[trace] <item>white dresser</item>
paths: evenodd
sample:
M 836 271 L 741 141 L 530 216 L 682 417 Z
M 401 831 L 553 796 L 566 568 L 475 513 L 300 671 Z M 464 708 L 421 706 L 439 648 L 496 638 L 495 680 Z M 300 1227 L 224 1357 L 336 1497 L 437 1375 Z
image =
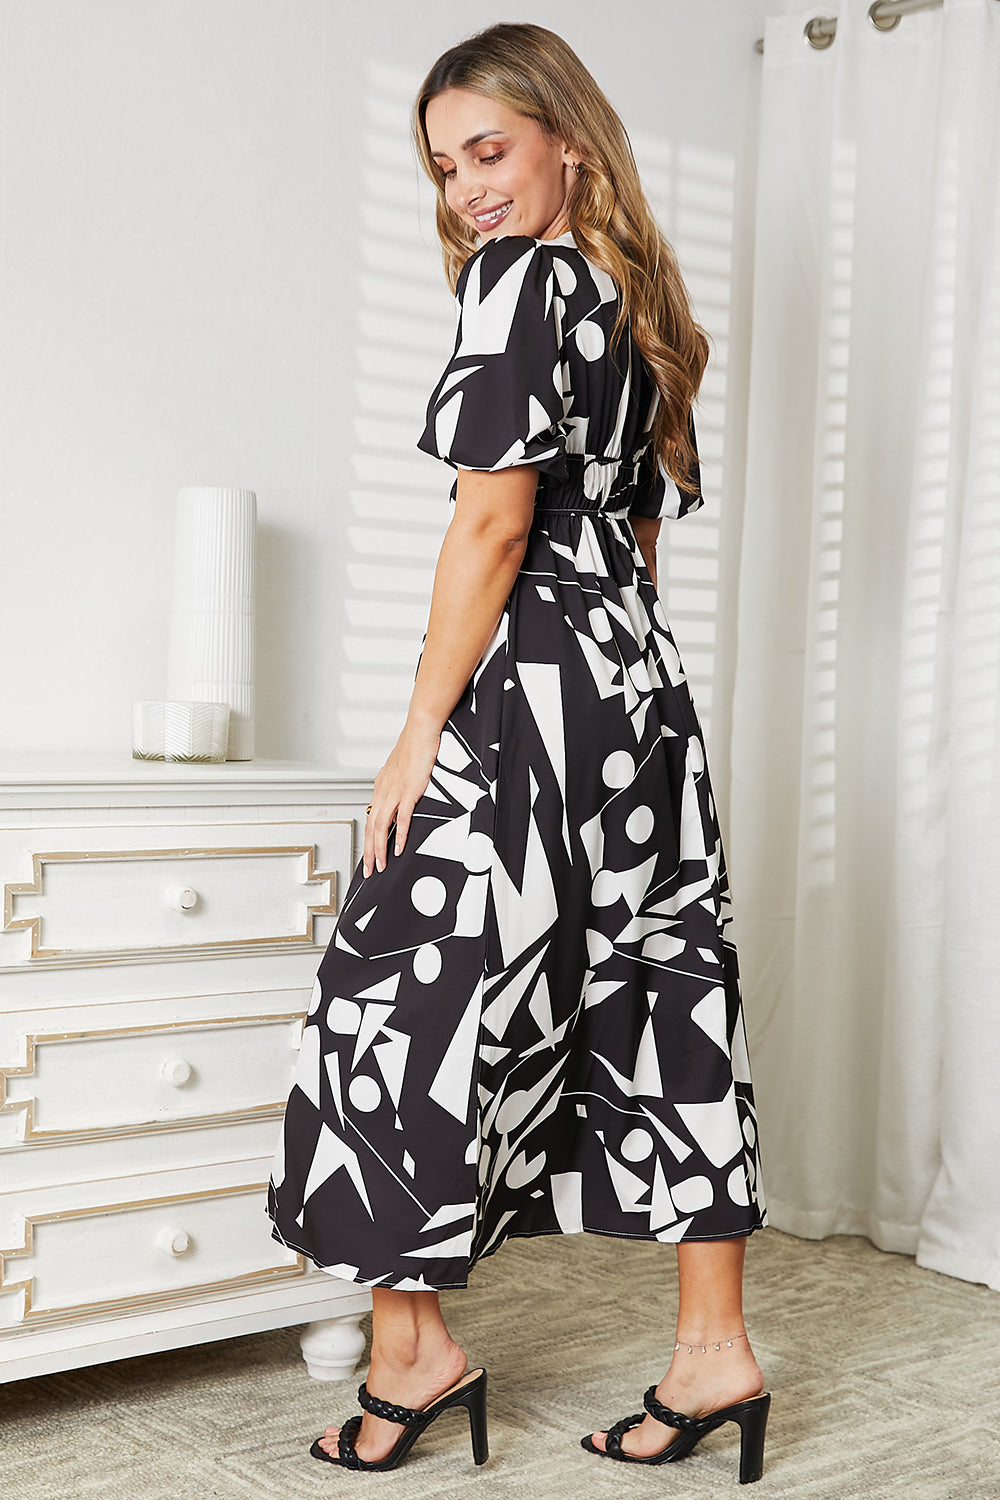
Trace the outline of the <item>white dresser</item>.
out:
M 262 761 L 208 767 L 137 763 L 123 756 L 33 755 L 0 758 L 0 883 L 4 902 L 0 944 L 0 1381 L 298 1323 L 309 1323 L 301 1342 L 311 1374 L 332 1380 L 350 1375 L 364 1345 L 357 1321 L 371 1304 L 367 1289 L 333 1279 L 273 1240 L 264 1206 L 271 1159 L 315 974 L 361 847 L 370 782 L 344 780 L 307 764 Z

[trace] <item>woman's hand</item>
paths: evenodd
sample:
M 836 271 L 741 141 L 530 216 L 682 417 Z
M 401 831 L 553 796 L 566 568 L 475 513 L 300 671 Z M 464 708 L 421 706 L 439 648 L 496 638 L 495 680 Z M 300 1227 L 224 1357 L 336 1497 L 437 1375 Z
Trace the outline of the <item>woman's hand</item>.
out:
M 398 855 L 404 846 L 414 806 L 426 789 L 439 748 L 440 730 L 408 719 L 391 753 L 375 778 L 371 812 L 366 816 L 363 861 L 363 874 L 366 879 L 375 867 L 381 872 L 386 866 L 388 833 L 394 818 L 396 823 L 394 851 Z

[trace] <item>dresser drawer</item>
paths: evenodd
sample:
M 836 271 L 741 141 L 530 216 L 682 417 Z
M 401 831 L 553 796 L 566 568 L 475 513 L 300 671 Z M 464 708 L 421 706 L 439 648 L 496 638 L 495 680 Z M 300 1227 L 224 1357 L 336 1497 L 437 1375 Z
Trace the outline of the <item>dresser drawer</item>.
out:
M 354 823 L 347 819 L 303 824 L 292 822 L 79 826 L 62 829 L 0 830 L 0 872 L 4 897 L 3 928 L 0 934 L 0 968 L 122 960 L 142 956 L 181 956 L 209 951 L 269 951 L 313 946 L 313 917 L 336 914 L 337 874 L 352 869 Z
M 301 1036 L 302 1011 L 269 1015 L 233 1015 L 169 1023 L 80 1030 L 28 1032 L 20 1037 L 25 1063 L 0 1068 L 0 1115 L 20 1119 L 19 1137 L 29 1144 L 83 1136 L 120 1135 L 279 1115 L 291 1084 L 296 1053 Z
M 266 1168 L 255 1162 L 261 1180 L 193 1189 L 180 1193 L 158 1192 L 155 1176 L 133 1186 L 126 1199 L 70 1208 L 29 1211 L 21 1217 L 23 1245 L 0 1245 L 0 1329 L 24 1328 L 50 1320 L 89 1317 L 187 1298 L 242 1290 L 254 1285 L 302 1277 L 308 1273 L 304 1259 L 272 1239 L 264 1205 L 266 1194 Z

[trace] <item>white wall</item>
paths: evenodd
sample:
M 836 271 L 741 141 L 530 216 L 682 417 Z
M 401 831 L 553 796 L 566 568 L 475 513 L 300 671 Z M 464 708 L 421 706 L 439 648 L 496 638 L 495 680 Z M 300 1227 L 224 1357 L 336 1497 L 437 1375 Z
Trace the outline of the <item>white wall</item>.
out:
M 472 0 L 440 0 L 431 8 L 390 0 L 372 8 L 320 0 L 89 0 L 8 0 L 0 6 L 0 625 L 3 635 L 0 749 L 127 750 L 129 701 L 164 694 L 173 505 L 180 485 L 226 484 L 253 487 L 259 500 L 257 752 L 374 773 L 402 723 L 423 630 L 452 471 L 415 450 L 427 396 L 450 349 L 455 314 L 406 131 L 411 94 L 438 53 L 464 35 L 497 19 L 524 19 Z M 764 0 L 661 0 L 610 7 L 595 0 L 535 0 L 530 18 L 563 33 L 626 119 L 645 178 L 718 349 L 703 391 L 706 485 L 714 500 L 702 539 L 738 510 L 743 444 L 741 391 L 748 332 L 758 54 Z M 713 684 L 712 600 L 726 579 L 688 577 L 679 552 L 675 627 L 708 712 Z

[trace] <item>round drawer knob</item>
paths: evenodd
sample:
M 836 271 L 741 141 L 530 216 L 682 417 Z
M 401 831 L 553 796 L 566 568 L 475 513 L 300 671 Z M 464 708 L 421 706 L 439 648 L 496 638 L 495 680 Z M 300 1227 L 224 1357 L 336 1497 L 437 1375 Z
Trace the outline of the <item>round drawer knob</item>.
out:
M 161 1065 L 161 1076 L 172 1086 L 181 1087 L 191 1079 L 193 1071 L 191 1064 L 183 1058 L 176 1057 L 166 1059 Z
M 158 1233 L 156 1244 L 166 1254 L 176 1257 L 182 1256 L 189 1250 L 191 1243 L 189 1235 L 183 1230 L 165 1228 Z
M 191 888 L 171 887 L 167 893 L 168 902 L 173 909 L 182 913 L 190 912 L 197 906 L 199 898 L 197 891 Z

